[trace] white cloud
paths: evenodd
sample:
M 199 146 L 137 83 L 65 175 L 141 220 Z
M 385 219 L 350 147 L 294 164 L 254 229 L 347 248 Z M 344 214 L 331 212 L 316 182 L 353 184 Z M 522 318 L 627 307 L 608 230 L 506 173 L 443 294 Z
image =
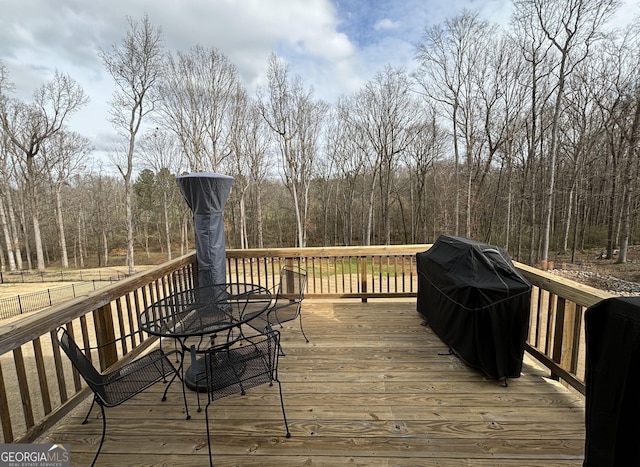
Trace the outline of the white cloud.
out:
M 27 100 L 37 88 L 52 77 L 55 69 L 70 75 L 81 84 L 91 99 L 90 105 L 71 120 L 75 129 L 93 138 L 98 146 L 103 147 L 112 131 L 108 120 L 108 102 L 114 87 L 98 56 L 98 51 L 119 43 L 127 30 L 127 15 L 137 21 L 146 13 L 154 25 L 162 28 L 167 50 L 184 52 L 194 45 L 221 50 L 237 67 L 241 78 L 250 93 L 265 82 L 267 58 L 274 50 L 288 63 L 292 72 L 301 76 L 306 86 L 314 86 L 317 96 L 331 101 L 342 94 L 356 91 L 386 65 L 413 67 L 414 45 L 420 41 L 424 27 L 456 15 L 464 8 L 480 10 L 482 17 L 491 21 L 505 21 L 510 10 L 511 0 L 373 0 L 365 2 L 361 0 L 191 0 L 169 1 L 146 0 L 0 0 L 0 58 L 7 66 L 20 98 Z M 624 0 L 625 16 L 638 12 L 638 0 Z
M 401 24 L 400 22 L 391 20 L 392 19 L 385 18 L 384 19 L 377 21 L 374 26 L 374 29 L 379 31 L 382 30 L 391 30 L 400 28 Z
M 19 98 L 28 101 L 34 91 L 52 77 L 56 69 L 69 74 L 80 83 L 91 99 L 89 106 L 70 120 L 75 129 L 93 138 L 98 146 L 103 146 L 98 140 L 112 132 L 108 119 L 108 102 L 114 88 L 98 56 L 98 51 L 119 43 L 127 30 L 127 16 L 137 20 L 147 13 L 153 25 L 162 27 L 166 48 L 171 51 L 186 51 L 195 45 L 217 48 L 237 66 L 241 78 L 251 93 L 264 82 L 268 56 L 273 51 L 287 51 L 285 59 L 296 73 L 300 74 L 308 84 L 314 84 L 314 75 L 328 82 L 341 74 L 349 74 L 348 62 L 355 50 L 347 36 L 337 30 L 338 18 L 333 4 L 328 0 L 183 0 L 179 2 L 158 2 L 154 0 L 98 0 L 91 2 L 80 0 L 20 0 L 0 0 L 0 58 L 8 67 Z M 308 78 L 302 72 L 315 71 Z

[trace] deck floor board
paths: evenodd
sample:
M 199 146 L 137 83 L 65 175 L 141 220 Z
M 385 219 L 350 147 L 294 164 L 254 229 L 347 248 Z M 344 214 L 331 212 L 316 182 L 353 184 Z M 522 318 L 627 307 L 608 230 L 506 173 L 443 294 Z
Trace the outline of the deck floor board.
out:
M 409 466 L 422 465 L 455 466 L 577 466 L 582 465 L 585 435 L 584 423 L 585 405 L 582 397 L 545 377 L 545 372 L 526 359 L 521 378 L 509 379 L 507 387 L 462 363 L 457 357 L 447 354 L 447 348 L 415 312 L 415 300 L 372 300 L 364 304 L 354 300 L 305 300 L 303 312 L 304 326 L 311 343 L 304 342 L 297 322 L 285 324 L 281 340 L 287 356 L 281 358 L 279 371 L 292 438 L 285 439 L 277 388 L 265 385 L 249 390 L 246 396 L 235 395 L 215 402 L 210 411 L 215 466 L 249 466 L 350 465 Z M 97 465 L 208 465 L 204 412 L 197 413 L 195 393 L 187 393 L 192 420 L 185 420 L 180 385 L 173 384 L 166 402 L 160 402 L 163 386 L 159 384 L 124 404 L 107 410 L 107 437 Z M 43 436 L 39 441 L 70 444 L 72 465 L 89 465 L 101 434 L 101 422 L 93 414 L 88 425 L 80 424 L 89 404 L 88 400 Z

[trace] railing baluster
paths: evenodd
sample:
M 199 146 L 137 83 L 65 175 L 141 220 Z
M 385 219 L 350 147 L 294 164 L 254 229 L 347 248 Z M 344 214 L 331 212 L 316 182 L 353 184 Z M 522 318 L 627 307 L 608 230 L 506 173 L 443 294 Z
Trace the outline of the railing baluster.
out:
M 33 340 L 34 355 L 36 364 L 39 386 L 40 388 L 42 405 L 45 415 L 50 413 L 52 409 L 50 394 L 48 384 L 45 364 L 40 337 Z
M 2 427 L 3 439 L 5 443 L 10 443 L 14 441 L 14 437 L 6 389 L 4 379 L 4 375 L 1 360 L 0 361 L 0 423 Z
M 131 341 L 132 349 L 136 348 L 144 339 L 142 333 L 138 330 L 137 319 L 138 312 L 142 311 L 143 307 L 141 306 L 140 299 L 142 294 L 140 288 L 139 288 L 127 294 L 125 298 L 127 314 L 128 316 L 131 333 Z
M 553 322 L 548 327 L 548 329 L 553 329 L 553 336 L 548 335 L 547 342 L 552 341 L 551 357 L 555 363 L 561 364 L 563 359 L 563 350 L 565 319 L 566 304 L 565 300 L 554 295 L 554 300 L 549 301 L 555 303 L 555 313 L 551 314 L 553 310 L 550 310 L 550 315 L 554 317 Z M 561 377 L 553 372 L 551 374 L 552 378 L 557 380 Z
M 72 368 L 72 372 L 74 384 L 74 388 L 76 393 L 80 391 L 82 387 L 81 379 L 78 371 L 74 368 Z M 75 335 L 73 324 L 70 322 L 68 322 L 65 327 L 70 337 L 75 341 L 77 341 Z M 83 332 L 83 341 L 85 348 L 88 347 L 87 340 Z M 88 351 L 84 353 L 91 361 L 91 355 Z M 82 317 L 80 322 L 84 323 L 86 321 Z
M 35 423 L 31 399 L 31 395 L 29 390 L 28 379 L 22 349 L 22 347 L 18 347 L 13 351 L 14 361 L 19 390 L 21 395 L 23 412 L 25 424 L 27 429 L 33 427 Z
M 68 401 L 68 396 L 65 378 L 64 377 L 64 368 L 62 362 L 61 352 L 59 347 L 56 341 L 56 331 L 52 330 L 50 333 L 50 338 L 52 343 L 52 347 L 58 387 L 61 403 Z
M 125 321 L 122 306 L 122 302 L 125 297 L 119 297 L 115 302 L 116 307 L 116 311 L 118 318 L 120 336 L 123 336 L 127 334 L 127 332 L 124 326 Z M 126 339 L 122 339 L 121 344 L 121 349 L 123 354 L 128 353 L 128 347 Z M 132 347 L 136 346 L 132 342 Z M 129 295 L 127 293 L 127 298 Z

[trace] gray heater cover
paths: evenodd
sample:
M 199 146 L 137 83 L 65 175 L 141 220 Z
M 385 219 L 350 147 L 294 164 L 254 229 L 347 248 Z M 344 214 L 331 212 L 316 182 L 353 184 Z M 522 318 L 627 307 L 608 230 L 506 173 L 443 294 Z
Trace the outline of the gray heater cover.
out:
M 226 260 L 223 210 L 229 196 L 234 179 L 230 176 L 213 173 L 202 172 L 179 176 L 175 179 L 188 205 L 193 213 L 196 251 L 198 266 L 198 278 L 200 287 L 214 284 L 221 284 L 226 282 Z

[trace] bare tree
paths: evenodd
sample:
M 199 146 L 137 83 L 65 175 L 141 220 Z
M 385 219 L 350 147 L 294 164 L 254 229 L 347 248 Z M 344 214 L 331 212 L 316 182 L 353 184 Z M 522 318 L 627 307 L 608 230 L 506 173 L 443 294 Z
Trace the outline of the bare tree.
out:
M 518 228 L 516 254 L 517 258 L 522 258 L 522 253 L 525 222 L 525 217 L 528 210 L 529 239 L 528 260 L 531 265 L 534 261 L 534 255 L 536 240 L 536 221 L 539 209 L 537 199 L 535 195 L 537 190 L 535 173 L 539 157 L 542 111 L 549 98 L 547 90 L 550 71 L 547 57 L 549 48 L 543 33 L 528 14 L 522 14 L 516 11 L 512 18 L 512 40 L 519 45 L 520 53 L 526 64 L 526 74 L 521 83 L 524 89 L 528 90 L 529 96 L 522 104 L 527 111 L 528 115 L 525 119 L 525 132 L 521 137 L 526 143 L 526 152 L 520 153 L 517 164 L 520 168 L 520 205 L 518 211 Z
M 563 107 L 567 77 L 571 74 L 577 65 L 587 58 L 594 42 L 600 38 L 603 25 L 619 5 L 617 0 L 570 0 L 562 2 L 551 0 L 515 0 L 516 14 L 533 22 L 543 31 L 547 40 L 556 53 L 557 60 L 555 96 L 551 126 L 551 137 L 549 145 L 548 182 L 545 205 L 545 217 L 542 242 L 542 261 L 547 262 L 548 256 L 556 178 L 556 161 L 558 157 L 558 146 L 560 118 Z
M 272 54 L 269 60 L 267 76 L 268 80 L 267 96 L 265 100 L 260 99 L 261 114 L 276 135 L 281 155 L 283 178 L 293 200 L 296 217 L 298 244 L 299 248 L 306 246 L 306 237 L 309 189 L 312 178 L 313 165 L 322 123 L 328 108 L 324 102 L 314 99 L 312 90 L 304 91 L 300 77 L 289 78 L 287 65 Z
M 200 46 L 195 46 L 186 54 L 178 52 L 177 58 L 169 57 L 166 72 L 165 81 L 161 87 L 162 98 L 158 122 L 176 136 L 180 142 L 185 156 L 189 162 L 191 171 L 218 171 L 221 163 L 229 156 L 231 150 L 230 143 L 232 107 L 239 83 L 237 68 L 216 48 L 206 49 Z
M 123 215 L 124 207 L 124 182 L 118 178 L 105 175 L 100 163 L 93 172 L 78 178 L 74 185 L 79 192 L 78 198 L 83 200 L 76 213 L 76 241 L 77 249 L 76 256 L 82 264 L 91 252 L 97 254 L 98 266 L 109 266 L 110 240 L 112 235 L 126 230 L 126 215 Z M 90 245 L 89 236 L 95 238 L 93 250 Z
M 395 170 L 399 157 L 424 128 L 424 111 L 412 92 L 409 78 L 403 68 L 394 69 L 389 66 L 380 72 L 355 96 L 353 111 L 350 117 L 350 122 L 355 131 L 361 134 L 362 142 L 366 145 L 365 152 L 374 155 L 373 173 L 370 196 L 368 223 L 364 241 L 366 245 L 370 245 L 373 214 L 373 191 L 377 178 L 381 188 L 381 217 L 384 223 L 384 244 L 390 244 L 390 198 Z
M 465 10 L 458 16 L 445 20 L 444 25 L 438 25 L 425 29 L 422 42 L 417 47 L 417 58 L 421 66 L 415 75 L 425 94 L 438 104 L 451 123 L 454 151 L 455 189 L 455 235 L 459 234 L 460 202 L 460 180 L 459 169 L 461 157 L 461 139 L 464 144 L 465 158 L 467 164 L 468 176 L 471 176 L 471 163 L 475 149 L 475 143 L 479 140 L 477 134 L 480 128 L 474 105 L 477 98 L 476 82 L 473 78 L 481 59 L 486 52 L 486 39 L 493 31 L 488 22 L 480 20 L 478 13 Z M 470 236 L 471 208 L 470 202 L 471 194 L 471 184 L 468 178 L 467 193 L 466 235 Z
M 0 185 L 0 222 L 4 236 L 10 271 L 14 271 L 18 268 L 21 268 L 21 259 L 19 246 L 14 255 L 14 248 L 17 244 L 17 239 L 14 239 L 9 223 L 9 216 L 13 211 L 13 207 L 10 202 L 10 182 L 12 175 L 14 163 L 12 157 L 14 147 L 8 135 L 5 131 L 0 131 L 0 175 L 2 178 Z M 6 93 L 13 92 L 14 88 L 13 83 L 10 82 L 7 69 L 0 59 L 0 108 L 4 108 L 7 104 L 8 97 Z
M 602 112 L 598 108 L 598 101 L 602 100 L 602 94 L 607 92 L 605 88 L 594 87 L 593 83 L 597 81 L 596 76 L 600 74 L 595 60 L 585 60 L 579 65 L 568 79 L 568 91 L 565 96 L 566 117 L 561 142 L 563 149 L 560 154 L 559 164 L 563 169 L 564 176 L 560 181 L 561 192 L 566 194 L 565 202 L 561 203 L 563 228 L 561 243 L 561 252 L 568 252 L 570 229 L 574 225 L 574 237 L 572 257 L 575 257 L 577 239 L 575 235 L 577 231 L 578 201 L 579 190 L 583 182 L 585 166 L 593 166 L 606 154 L 607 141 L 604 136 L 605 130 L 605 123 Z
M 478 146 L 481 151 L 477 162 L 474 197 L 477 201 L 473 211 L 484 218 L 484 240 L 490 243 L 495 242 L 492 238 L 498 233 L 495 227 L 499 219 L 504 219 L 504 235 L 500 231 L 501 244 L 508 249 L 510 237 L 514 183 L 513 183 L 515 138 L 524 125 L 526 97 L 526 87 L 522 85 L 524 76 L 524 62 L 515 43 L 507 35 L 491 35 L 485 38 L 485 53 L 473 75 L 477 84 L 478 96 L 475 104 L 479 107 L 478 114 L 482 117 L 483 141 Z M 495 191 L 487 190 L 487 184 L 499 164 L 498 181 L 494 185 Z
M 76 173 L 84 169 L 87 158 L 93 148 L 89 140 L 77 133 L 68 131 L 60 131 L 49 140 L 43 148 L 42 152 L 47 173 L 54 192 L 59 242 L 61 250 L 61 265 L 64 269 L 69 267 L 67 244 L 64 225 L 63 211 L 62 190 L 64 186 L 69 184 L 70 178 Z
M 232 153 L 227 162 L 230 173 L 235 177 L 234 190 L 239 194 L 240 226 L 240 244 L 242 248 L 250 248 L 248 221 L 250 216 L 246 208 L 248 196 L 253 195 L 253 205 L 255 209 L 252 224 L 256 226 L 257 248 L 264 248 L 262 188 L 269 169 L 269 149 L 272 142 L 267 124 L 261 114 L 258 103 L 250 98 L 243 89 L 238 86 L 232 109 L 232 124 L 231 143 Z
M 342 234 L 341 243 L 352 246 L 354 238 L 354 211 L 358 181 L 362 179 L 365 170 L 366 146 L 363 135 L 356 131 L 356 127 L 350 124 L 350 115 L 354 112 L 355 100 L 343 97 L 337 103 L 333 117 L 328 119 L 328 127 L 326 132 L 328 156 L 331 160 L 335 171 L 338 175 L 340 185 L 336 197 L 336 209 L 342 222 Z
M 433 179 L 431 174 L 435 175 L 435 163 L 443 158 L 444 146 L 446 139 L 445 131 L 437 123 L 435 111 L 431 108 L 423 123 L 425 127 L 411 143 L 407 148 L 403 156 L 411 173 L 410 180 L 411 213 L 412 217 L 410 238 L 412 243 L 427 243 L 430 231 L 434 229 L 436 216 L 434 198 L 428 196 L 428 188 Z M 435 186 L 431 186 L 435 196 Z
M 21 268 L 21 259 L 19 247 L 14 255 L 14 248 L 17 242 L 14 239 L 9 221 L 10 214 L 13 210 L 10 193 L 11 189 L 12 169 L 9 168 L 14 164 L 11 151 L 12 145 L 6 133 L 2 131 L 0 134 L 0 175 L 1 179 L 0 184 L 0 224 L 4 236 L 8 262 L 10 271 L 16 271 L 18 267 L 17 264 L 18 260 Z
M 170 214 L 169 216 L 170 206 L 176 202 L 176 191 L 175 174 L 181 173 L 181 153 L 175 137 L 168 133 L 158 130 L 145 134 L 141 142 L 142 159 L 153 169 L 156 178 L 156 182 L 162 194 L 162 205 L 164 224 L 165 243 L 167 251 L 167 261 L 172 259 Z
M 629 51 L 631 55 L 626 63 L 626 71 L 620 91 L 622 106 L 622 111 L 616 124 L 620 127 L 623 140 L 625 142 L 624 157 L 625 162 L 622 182 L 623 194 L 622 228 L 619 253 L 617 263 L 626 263 L 629 243 L 631 237 L 632 217 L 637 211 L 631 207 L 635 200 L 635 187 L 640 169 L 640 43 L 640 27 L 637 22 L 629 28 L 624 37 L 630 44 Z
M 35 92 L 31 103 L 26 104 L 17 100 L 12 100 L 4 98 L 0 99 L 0 124 L 12 143 L 17 148 L 18 160 L 23 168 L 26 192 L 31 216 L 37 260 L 37 268 L 41 271 L 45 271 L 45 263 L 39 217 L 38 178 L 42 172 L 43 164 L 35 159 L 45 143 L 63 129 L 63 125 L 68 117 L 87 103 L 88 99 L 79 84 L 69 77 L 56 71 L 53 79 Z
M 125 196 L 127 231 L 127 263 L 130 275 L 135 272 L 134 253 L 134 234 L 132 200 L 132 183 L 133 165 L 136 146 L 136 138 L 140 130 L 144 118 L 154 110 L 159 98 L 155 92 L 163 73 L 163 60 L 162 31 L 151 24 L 146 14 L 139 23 L 128 17 L 129 28 L 121 44 L 112 46 L 110 51 L 101 50 L 99 54 L 107 70 L 115 81 L 116 89 L 111 103 L 110 120 L 116 129 L 127 141 L 125 147 L 125 160 L 121 162 L 115 161 L 119 171 L 125 181 Z

